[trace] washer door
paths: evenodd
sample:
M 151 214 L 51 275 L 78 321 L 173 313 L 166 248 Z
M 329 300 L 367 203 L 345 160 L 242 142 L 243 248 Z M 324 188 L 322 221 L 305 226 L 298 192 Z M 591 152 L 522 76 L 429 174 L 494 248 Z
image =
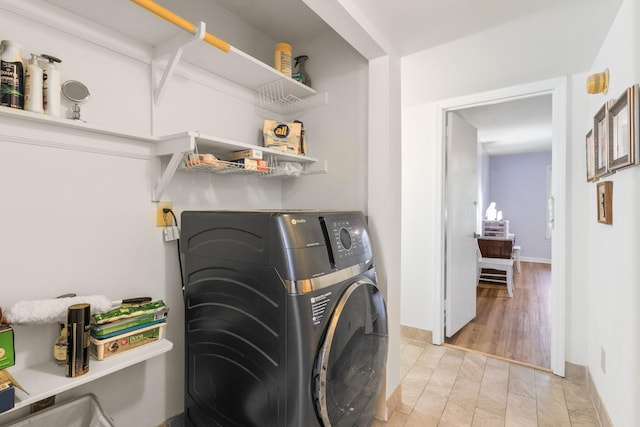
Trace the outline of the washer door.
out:
M 369 426 L 373 417 L 385 370 L 388 342 L 386 307 L 381 291 L 368 279 L 361 279 L 349 286 L 339 300 L 333 313 L 325 334 L 315 365 L 314 374 L 314 396 L 316 409 L 324 427 Z

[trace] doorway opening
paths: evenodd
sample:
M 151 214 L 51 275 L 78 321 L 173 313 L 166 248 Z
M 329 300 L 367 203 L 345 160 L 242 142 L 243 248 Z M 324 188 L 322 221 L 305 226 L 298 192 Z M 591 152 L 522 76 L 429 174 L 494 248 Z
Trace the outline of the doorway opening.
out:
M 446 117 L 454 112 L 460 117 L 464 116 L 466 110 L 491 106 L 538 97 L 546 96 L 551 105 L 551 194 L 541 213 L 543 223 L 547 213 L 551 240 L 551 253 L 550 258 L 553 268 L 532 273 L 531 267 L 549 262 L 529 262 L 539 260 L 537 256 L 523 254 L 521 275 L 515 274 L 516 285 L 514 290 L 517 294 L 518 282 L 524 282 L 525 286 L 533 286 L 531 276 L 539 275 L 536 280 L 545 282 L 547 286 L 547 303 L 550 320 L 546 326 L 541 326 L 549 351 L 545 365 L 558 375 L 564 376 L 564 276 L 565 240 L 563 234 L 564 226 L 565 199 L 564 188 L 566 178 L 563 167 L 566 156 L 566 81 L 562 78 L 533 84 L 450 100 L 436 105 L 436 116 L 440 125 L 440 136 L 444 149 L 445 180 L 443 184 L 444 229 L 443 244 L 443 277 L 441 330 L 442 343 L 447 335 L 454 336 L 445 327 L 450 324 L 450 320 L 460 316 L 458 305 L 460 297 L 455 291 L 455 275 L 451 272 L 464 267 L 460 264 L 455 264 L 455 254 L 469 250 L 476 251 L 477 245 L 474 234 L 481 230 L 475 229 L 461 234 L 469 236 L 466 249 L 462 247 L 452 248 L 455 243 L 451 237 L 450 221 L 453 213 L 451 202 L 452 195 L 448 190 L 452 173 L 448 162 Z M 462 315 L 464 325 L 476 317 L 477 282 L 474 280 L 469 292 L 468 284 L 465 293 L 473 292 L 473 311 L 471 318 L 468 313 Z M 516 238 L 517 243 L 524 243 L 529 227 L 518 224 Z M 486 206 L 476 201 L 474 212 L 478 215 Z M 513 325 L 514 321 L 506 318 L 501 321 L 507 329 Z M 504 215 L 516 214 L 511 206 L 509 211 L 505 208 Z M 495 340 L 494 333 L 482 339 Z M 542 187 L 546 192 L 546 178 L 543 178 Z M 531 336 L 534 344 L 542 339 Z M 542 228 L 542 238 L 548 233 Z M 546 177 L 546 167 L 541 173 Z M 475 264 L 472 268 L 475 278 Z M 470 318 L 464 322 L 464 315 Z
M 474 318 L 454 333 L 446 332 L 446 343 L 550 370 L 551 309 L 551 245 L 548 208 L 551 178 L 548 174 L 552 161 L 552 113 L 551 94 L 541 95 L 462 109 L 450 114 L 455 114 L 473 128 L 475 137 L 468 141 L 460 137 L 458 132 L 450 132 L 447 147 L 447 170 L 453 170 L 448 166 L 459 161 L 454 157 L 465 148 L 477 162 L 475 180 L 467 185 L 477 188 L 473 202 L 476 207 L 474 222 L 480 250 L 483 257 L 491 257 L 487 262 L 501 265 L 505 257 L 510 259 L 508 267 L 512 290 L 507 288 L 506 271 L 483 270 L 479 278 L 474 277 L 476 310 Z M 448 218 L 458 216 L 451 211 L 462 210 L 469 213 L 459 195 L 455 183 L 461 177 L 450 177 L 447 181 Z M 448 253 L 450 264 L 462 267 L 465 263 L 459 250 Z M 457 234 L 451 227 L 458 225 L 448 221 L 448 235 Z

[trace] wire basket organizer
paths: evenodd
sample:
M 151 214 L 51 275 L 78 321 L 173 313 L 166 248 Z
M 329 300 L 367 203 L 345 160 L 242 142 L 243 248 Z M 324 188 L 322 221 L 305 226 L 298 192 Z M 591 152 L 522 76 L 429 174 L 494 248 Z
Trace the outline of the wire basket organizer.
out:
M 215 155 L 199 154 L 197 152 L 186 154 L 181 164 L 180 169 L 188 171 L 215 174 L 251 175 L 265 177 L 295 177 L 305 175 L 307 171 L 307 165 L 302 163 L 287 161 L 279 161 L 277 156 L 270 155 L 265 158 L 267 161 L 267 166 L 245 166 L 244 164 L 216 159 Z
M 287 121 L 298 118 L 304 113 L 309 110 L 328 103 L 328 97 L 326 93 L 315 94 L 304 98 L 300 98 L 294 95 L 286 93 L 281 79 L 262 87 L 257 90 L 258 96 L 257 104 L 258 110 L 261 116 L 281 121 Z

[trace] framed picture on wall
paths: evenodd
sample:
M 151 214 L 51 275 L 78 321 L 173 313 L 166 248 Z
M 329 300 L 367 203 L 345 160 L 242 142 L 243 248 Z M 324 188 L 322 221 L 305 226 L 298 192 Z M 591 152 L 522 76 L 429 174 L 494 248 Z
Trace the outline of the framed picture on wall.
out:
M 608 120 L 607 124 L 608 130 L 608 139 L 609 143 L 607 149 L 608 156 L 607 160 L 608 170 L 613 171 L 636 164 L 636 155 L 638 141 L 636 120 L 637 112 L 636 104 L 637 100 L 636 91 L 636 86 L 632 86 L 625 91 L 613 104 L 609 109 Z
M 607 104 L 605 103 L 596 114 L 594 117 L 594 122 L 593 135 L 595 147 L 594 153 L 595 161 L 595 172 L 594 177 L 596 179 L 609 174 L 608 166 L 607 137 Z
M 587 178 L 587 182 L 591 182 L 596 180 L 595 173 L 595 146 L 594 141 L 593 130 L 590 130 L 586 136 L 586 164 Z
M 613 181 L 606 181 L 597 184 L 597 216 L 599 224 L 600 223 L 612 225 L 612 193 Z

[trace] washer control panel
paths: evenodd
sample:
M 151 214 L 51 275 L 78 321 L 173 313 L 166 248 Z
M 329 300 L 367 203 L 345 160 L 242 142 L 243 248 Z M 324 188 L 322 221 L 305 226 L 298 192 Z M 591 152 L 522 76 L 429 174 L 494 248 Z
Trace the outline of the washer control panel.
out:
M 337 250 L 335 256 L 339 259 L 345 259 L 352 256 L 357 255 L 362 253 L 362 236 L 359 228 L 353 226 L 352 222 L 348 219 L 342 220 L 330 220 L 330 228 L 332 236 L 331 236 Z
M 363 217 L 358 215 L 337 215 L 327 215 L 321 218 L 321 223 L 327 242 L 327 247 L 331 264 L 333 268 L 339 268 L 356 263 L 370 261 L 371 255 L 370 245 L 366 227 Z

